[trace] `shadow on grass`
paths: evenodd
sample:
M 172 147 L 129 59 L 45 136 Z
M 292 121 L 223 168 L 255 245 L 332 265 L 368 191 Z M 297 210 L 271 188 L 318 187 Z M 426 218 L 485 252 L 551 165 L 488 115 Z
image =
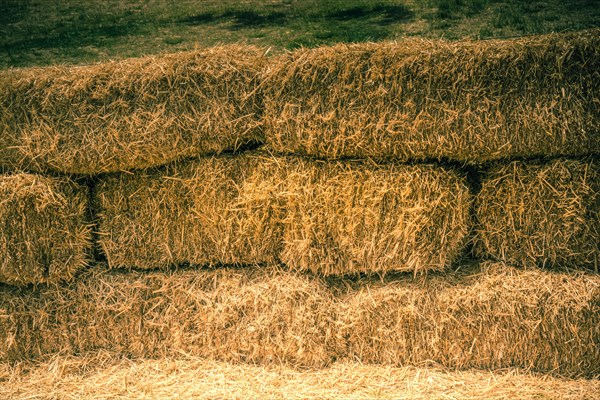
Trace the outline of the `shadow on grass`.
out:
M 270 26 L 280 26 L 285 25 L 288 21 L 288 15 L 281 12 L 270 12 L 262 13 L 250 10 L 229 10 L 223 13 L 214 13 L 208 12 L 195 15 L 185 18 L 179 21 L 191 25 L 196 25 L 207 24 L 222 21 L 229 21 L 233 22 L 231 29 L 236 30 L 246 28 L 250 28 Z
M 28 11 L 30 3 L 30 0 L 0 0 L 0 24 L 9 24 L 21 21 L 23 19 L 27 16 Z
M 308 10 L 300 9 L 284 9 L 287 12 L 263 10 L 231 9 L 221 12 L 206 12 L 190 16 L 179 20 L 179 22 L 191 25 L 211 24 L 218 22 L 232 22 L 230 29 L 235 30 L 249 28 L 292 25 L 296 23 L 307 23 L 325 25 L 336 24 L 340 21 L 354 21 L 360 24 L 385 25 L 409 21 L 413 16 L 413 12 L 406 6 L 401 4 L 395 5 L 376 3 L 371 5 L 362 5 L 331 10 L 325 9 Z
M 381 4 L 373 6 L 358 6 L 327 13 L 327 17 L 340 20 L 367 19 L 378 19 L 381 24 L 389 24 L 408 21 L 413 17 L 413 13 L 409 8 L 402 4 L 396 5 L 384 5 Z
M 71 48 L 89 45 L 105 44 L 115 38 L 130 35 L 135 33 L 139 30 L 135 25 L 120 24 L 118 25 L 111 25 L 89 26 L 77 28 L 61 30 L 57 30 L 54 32 L 32 32 L 28 38 L 5 43 L 4 48 L 17 50 L 35 48 L 43 49 L 50 48 Z

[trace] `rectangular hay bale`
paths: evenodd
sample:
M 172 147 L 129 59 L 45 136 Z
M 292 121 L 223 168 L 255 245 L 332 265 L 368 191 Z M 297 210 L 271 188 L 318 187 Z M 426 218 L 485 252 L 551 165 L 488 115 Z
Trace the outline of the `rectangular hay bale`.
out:
M 329 363 L 333 352 L 328 348 L 336 345 L 333 339 L 331 296 L 319 282 L 297 274 L 284 273 L 276 268 L 260 268 L 201 270 L 181 270 L 173 272 L 119 272 L 97 267 L 68 286 L 41 287 L 36 290 L 0 287 L 0 361 L 15 361 L 37 358 L 53 353 L 78 354 L 98 350 L 115 352 L 127 357 L 160 358 L 180 354 L 225 361 L 319 367 Z
M 492 167 L 476 199 L 477 226 L 476 231 L 478 255 L 521 266 L 536 266 L 586 268 L 597 271 L 600 266 L 600 163 L 596 160 L 571 160 L 559 159 L 546 163 L 515 162 Z
M 231 45 L 154 57 L 149 57 L 85 66 L 61 66 L 7 70 L 0 73 L 0 167 L 79 174 L 93 174 L 151 167 L 168 163 L 182 158 L 231 150 L 261 139 L 260 119 L 261 99 L 255 94 L 259 83 L 259 75 L 264 63 L 263 51 L 255 47 Z
M 96 199 L 99 209 L 99 242 L 111 267 L 165 268 L 182 264 L 205 265 L 230 264 L 256 264 L 277 262 L 282 240 L 283 199 L 281 195 L 285 168 L 278 160 L 254 154 L 235 156 L 219 156 L 196 159 L 184 163 L 168 165 L 162 169 L 131 174 L 115 174 L 101 179 L 96 190 Z
M 71 279 L 76 272 L 88 264 L 91 253 L 92 243 L 88 204 L 88 188 L 73 182 L 67 178 L 58 178 L 22 173 L 10 175 L 0 175 L 0 282 L 21 285 L 54 282 Z
M 346 44 L 310 49 L 300 49 L 282 57 L 267 71 L 264 87 L 265 99 L 264 125 L 266 142 L 274 152 L 308 155 L 323 158 L 361 158 L 407 160 L 449 159 L 472 163 L 480 163 L 496 159 L 543 156 L 600 154 L 600 31 L 595 29 L 588 31 L 527 37 L 518 39 L 452 42 L 409 38 L 398 42 Z
M 355 286 L 341 299 L 338 311 L 341 327 L 338 334 L 347 341 L 347 357 L 366 363 L 381 363 L 399 366 L 438 363 L 446 367 L 462 369 L 473 368 L 483 369 L 524 368 L 533 371 L 575 377 L 597 377 L 600 372 L 600 276 L 580 273 L 557 273 L 540 270 L 521 270 L 501 264 L 486 263 L 479 268 L 468 268 L 443 275 L 420 276 L 415 279 L 406 277 L 386 282 L 377 281 L 345 282 L 349 286 Z
M 429 270 L 440 270 L 450 265 L 460 257 L 470 228 L 470 194 L 464 178 L 454 171 L 428 165 L 379 165 L 344 162 L 322 162 L 297 159 L 289 169 L 286 200 L 287 214 L 284 224 L 284 248 L 280 259 L 293 269 L 310 271 L 326 275 L 371 272 L 402 271 L 421 272 Z

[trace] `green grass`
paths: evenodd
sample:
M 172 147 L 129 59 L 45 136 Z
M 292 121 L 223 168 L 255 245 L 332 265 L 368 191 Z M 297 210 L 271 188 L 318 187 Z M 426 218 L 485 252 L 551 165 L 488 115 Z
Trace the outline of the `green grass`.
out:
M 448 39 L 510 37 L 555 31 L 576 30 L 600 26 L 600 0 L 557 0 L 537 1 L 515 0 L 201 0 L 0 0 L 0 68 L 63 63 L 83 63 L 184 50 L 224 43 L 248 43 L 272 47 L 275 52 L 302 46 L 315 46 L 340 42 L 358 42 L 400 38 L 405 36 L 444 37 Z

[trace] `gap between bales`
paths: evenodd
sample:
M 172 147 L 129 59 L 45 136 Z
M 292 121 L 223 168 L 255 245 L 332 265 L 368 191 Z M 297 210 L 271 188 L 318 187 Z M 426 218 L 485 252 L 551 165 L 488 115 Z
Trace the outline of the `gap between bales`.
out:
M 179 353 L 222 361 L 264 364 L 282 364 L 296 368 L 318 368 L 330 365 L 338 359 L 399 366 L 435 363 L 456 369 L 475 368 L 492 369 L 520 367 L 534 371 L 573 377 L 592 377 L 600 375 L 600 277 L 591 274 L 550 272 L 537 270 L 524 271 L 501 264 L 485 263 L 447 273 L 413 277 L 406 275 L 389 276 L 384 281 L 367 278 L 325 280 L 273 267 L 161 272 L 137 272 L 121 273 L 102 269 L 90 270 L 70 285 L 41 287 L 35 290 L 2 286 L 0 300 L 0 360 L 12 363 L 58 353 L 67 355 L 102 349 L 135 358 L 163 358 Z

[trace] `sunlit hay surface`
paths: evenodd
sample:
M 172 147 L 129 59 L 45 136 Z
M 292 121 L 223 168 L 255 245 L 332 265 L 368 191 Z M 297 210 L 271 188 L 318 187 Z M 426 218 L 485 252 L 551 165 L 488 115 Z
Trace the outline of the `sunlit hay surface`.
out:
M 184 163 L 168 165 L 163 169 L 132 174 L 115 174 L 102 179 L 97 187 L 96 196 L 99 207 L 99 241 L 111 267 L 167 268 L 172 265 L 188 264 L 203 265 L 268 263 L 277 261 L 282 243 L 282 225 L 284 201 L 282 187 L 285 183 L 285 166 L 278 160 L 251 153 L 237 156 L 220 156 L 195 159 Z
M 69 173 L 92 174 L 157 166 L 186 157 L 235 149 L 247 143 L 261 140 L 260 120 L 261 100 L 255 93 L 259 84 L 258 79 L 264 60 L 261 49 L 245 46 L 223 46 L 201 50 L 86 66 L 35 68 L 8 70 L 0 73 L 0 160 L 0 166 L 44 171 L 51 170 Z
M 332 322 L 334 318 L 331 296 L 320 283 L 300 275 L 283 273 L 275 268 L 192 270 L 167 273 L 137 272 L 124 273 L 97 268 L 66 287 L 49 286 L 34 290 L 2 287 L 0 299 L 0 361 L 15 361 L 29 359 L 53 353 L 76 354 L 97 349 L 114 351 L 125 357 L 165 358 L 180 353 L 226 361 L 320 367 L 328 364 L 335 353 Z
M 283 364 L 296 368 L 320 368 L 339 360 L 352 360 L 363 363 L 379 363 L 393 366 L 438 364 L 453 368 L 477 368 L 490 369 L 520 367 L 563 376 L 591 378 L 600 374 L 600 277 L 596 275 L 558 273 L 539 270 L 520 270 L 500 264 L 488 264 L 442 274 L 387 276 L 384 280 L 369 278 L 348 279 L 332 278 L 328 280 L 269 267 L 163 272 L 128 272 L 90 270 L 70 285 L 22 289 L 6 286 L 0 288 L 0 361 L 14 363 L 58 353 L 65 355 L 101 350 L 116 352 L 125 357 L 162 358 L 182 354 L 220 360 L 273 366 Z
M 70 279 L 76 271 L 82 268 L 88 263 L 91 249 L 91 236 L 88 218 L 88 189 L 65 178 L 56 178 L 24 173 L 11 175 L 0 175 L 0 282 L 20 285 L 33 283 L 52 282 Z
M 288 173 L 287 209 L 284 232 L 284 248 L 281 259 L 293 269 L 306 270 L 326 275 L 340 275 L 361 272 L 412 271 L 441 270 L 456 261 L 461 253 L 470 225 L 469 209 L 471 202 L 465 179 L 454 171 L 428 165 L 414 166 L 364 164 L 344 162 L 323 162 L 298 159 Z
M 468 368 L 496 369 L 516 367 L 574 377 L 579 376 L 592 377 L 600 375 L 600 277 L 596 275 L 554 273 L 541 270 L 521 270 L 500 264 L 484 264 L 480 267 L 441 275 L 419 276 L 413 279 L 404 278 L 393 282 L 369 282 L 358 284 L 342 301 L 338 312 L 341 323 L 339 334 L 348 341 L 348 358 L 366 363 L 380 363 L 400 366 L 434 362 L 448 367 L 461 369 Z
M 419 159 L 449 159 L 477 163 L 506 158 L 542 156 L 600 154 L 600 30 L 502 40 L 454 42 L 407 39 L 397 42 L 346 44 L 310 49 L 300 49 L 282 57 L 267 70 L 265 86 L 265 134 L 268 145 L 274 152 L 302 154 L 326 158 L 363 157 L 404 161 Z
M 559 399 L 590 400 L 600 392 L 600 380 L 574 380 L 534 374 L 516 369 L 488 372 L 475 370 L 453 371 L 439 368 L 395 367 L 362 364 L 355 362 L 337 362 L 327 369 L 300 371 L 279 365 L 267 367 L 211 361 L 182 355 L 178 355 L 156 360 L 149 359 L 131 360 L 109 352 L 95 352 L 76 357 L 66 356 L 55 356 L 37 364 L 24 362 L 14 365 L 0 364 L 0 396 L 13 399 L 58 399 L 76 397 L 82 399 L 183 399 L 342 399 L 370 400 L 377 399 L 478 399 Z
M 600 266 L 600 163 L 596 160 L 556 160 L 546 164 L 535 164 L 519 162 L 495 166 L 485 181 L 477 198 L 477 236 L 479 256 L 492 258 L 521 266 L 537 266 L 589 268 L 597 271 Z

